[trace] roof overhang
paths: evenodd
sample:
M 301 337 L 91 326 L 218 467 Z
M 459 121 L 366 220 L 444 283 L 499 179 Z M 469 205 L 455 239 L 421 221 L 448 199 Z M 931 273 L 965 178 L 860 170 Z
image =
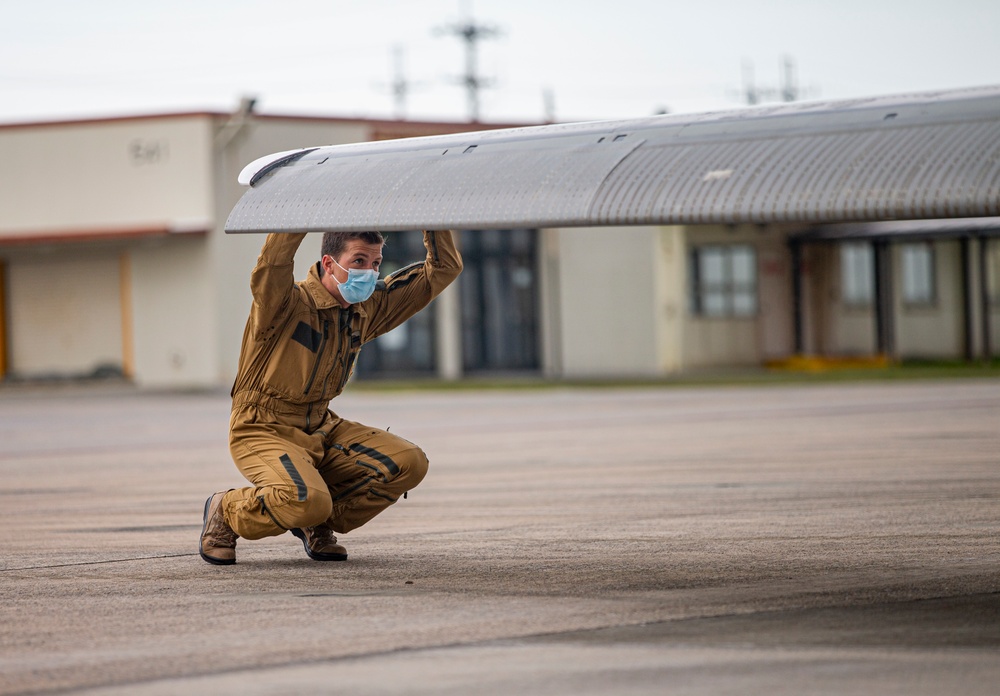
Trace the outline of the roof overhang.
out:
M 0 230 L 0 246 L 25 246 L 129 240 L 159 237 L 206 235 L 212 227 L 206 223 L 173 223 L 159 225 L 139 226 L 43 229 L 21 230 Z
M 789 236 L 789 240 L 803 242 L 834 242 L 867 241 L 956 239 L 960 238 L 1000 236 L 1000 217 L 912 220 L 835 224 L 820 226 Z

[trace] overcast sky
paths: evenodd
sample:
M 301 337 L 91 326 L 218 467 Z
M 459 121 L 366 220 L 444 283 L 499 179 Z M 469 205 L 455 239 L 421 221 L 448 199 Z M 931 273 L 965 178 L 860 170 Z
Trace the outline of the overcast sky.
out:
M 472 18 L 499 31 L 497 37 L 479 42 L 480 77 L 494 81 L 480 96 L 483 121 L 540 122 L 546 115 L 544 92 L 551 90 L 557 120 L 581 120 L 643 116 L 657 111 L 694 112 L 734 108 L 742 103 L 743 64 L 752 63 L 758 88 L 779 88 L 779 63 L 785 55 L 794 60 L 799 88 L 807 99 L 835 99 L 1000 83 L 1000 0 L 714 0 L 678 2 L 659 0 L 174 0 L 0 0 L 0 123 L 197 110 L 232 110 L 244 94 L 257 97 L 260 112 L 309 115 L 393 117 L 393 46 L 400 46 L 409 93 L 405 113 L 412 119 L 464 120 L 468 113 L 465 91 L 456 83 L 465 68 L 462 41 L 438 30 Z

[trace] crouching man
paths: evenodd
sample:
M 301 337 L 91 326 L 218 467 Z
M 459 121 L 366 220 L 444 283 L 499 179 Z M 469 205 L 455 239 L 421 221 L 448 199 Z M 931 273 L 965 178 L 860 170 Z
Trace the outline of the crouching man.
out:
M 383 280 L 378 279 L 384 241 L 380 232 L 325 233 L 320 258 L 301 283 L 294 280 L 292 259 L 305 234 L 275 233 L 268 235 L 251 276 L 253 302 L 243 339 L 237 376 L 232 392 L 230 450 L 237 467 L 253 486 L 214 493 L 205 503 L 200 555 L 206 562 L 224 565 L 236 563 L 236 539 L 258 539 L 291 531 L 303 544 L 307 556 L 318 561 L 346 561 L 347 552 L 333 533 L 345 534 L 369 521 L 424 479 L 428 461 L 421 448 L 388 432 L 341 418 L 328 408 L 330 401 L 344 390 L 362 345 L 395 328 L 422 309 L 460 274 L 463 265 L 451 231 L 424 232 L 425 260 L 402 269 Z

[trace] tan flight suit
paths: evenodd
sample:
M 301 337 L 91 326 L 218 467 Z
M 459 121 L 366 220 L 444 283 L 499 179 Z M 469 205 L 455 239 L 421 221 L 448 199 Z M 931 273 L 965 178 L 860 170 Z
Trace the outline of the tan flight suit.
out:
M 451 232 L 424 232 L 426 260 L 406 267 L 379 282 L 370 299 L 344 309 L 320 282 L 318 262 L 302 282 L 293 281 L 293 257 L 305 234 L 268 234 L 251 277 L 253 304 L 243 338 L 237 378 L 232 391 L 233 403 L 230 426 L 230 450 L 236 465 L 253 486 L 230 491 L 222 499 L 223 516 L 231 528 L 242 538 L 257 539 L 327 522 L 337 533 L 345 533 L 367 522 L 420 482 L 427 472 L 427 458 L 418 446 L 388 432 L 343 419 L 328 410 L 329 401 L 342 391 L 351 374 L 361 346 L 404 322 L 424 307 L 460 274 L 463 265 Z

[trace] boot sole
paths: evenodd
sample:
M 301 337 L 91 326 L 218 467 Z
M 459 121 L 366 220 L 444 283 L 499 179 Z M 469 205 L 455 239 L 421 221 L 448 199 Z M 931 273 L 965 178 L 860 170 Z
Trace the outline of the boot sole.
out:
M 305 552 L 312 560 L 319 561 L 346 561 L 348 557 L 346 553 L 342 554 L 315 552 L 310 549 L 306 540 L 304 532 L 300 529 L 294 528 L 290 530 L 294 536 L 302 541 Z
M 220 559 L 209 556 L 204 553 L 200 539 L 199 544 L 199 554 L 203 560 L 211 564 L 218 565 L 231 565 L 236 563 L 236 559 Z M 206 501 L 203 514 L 203 526 L 201 538 L 204 538 L 208 522 L 208 513 L 212 499 L 214 498 L 215 494 L 211 494 Z

